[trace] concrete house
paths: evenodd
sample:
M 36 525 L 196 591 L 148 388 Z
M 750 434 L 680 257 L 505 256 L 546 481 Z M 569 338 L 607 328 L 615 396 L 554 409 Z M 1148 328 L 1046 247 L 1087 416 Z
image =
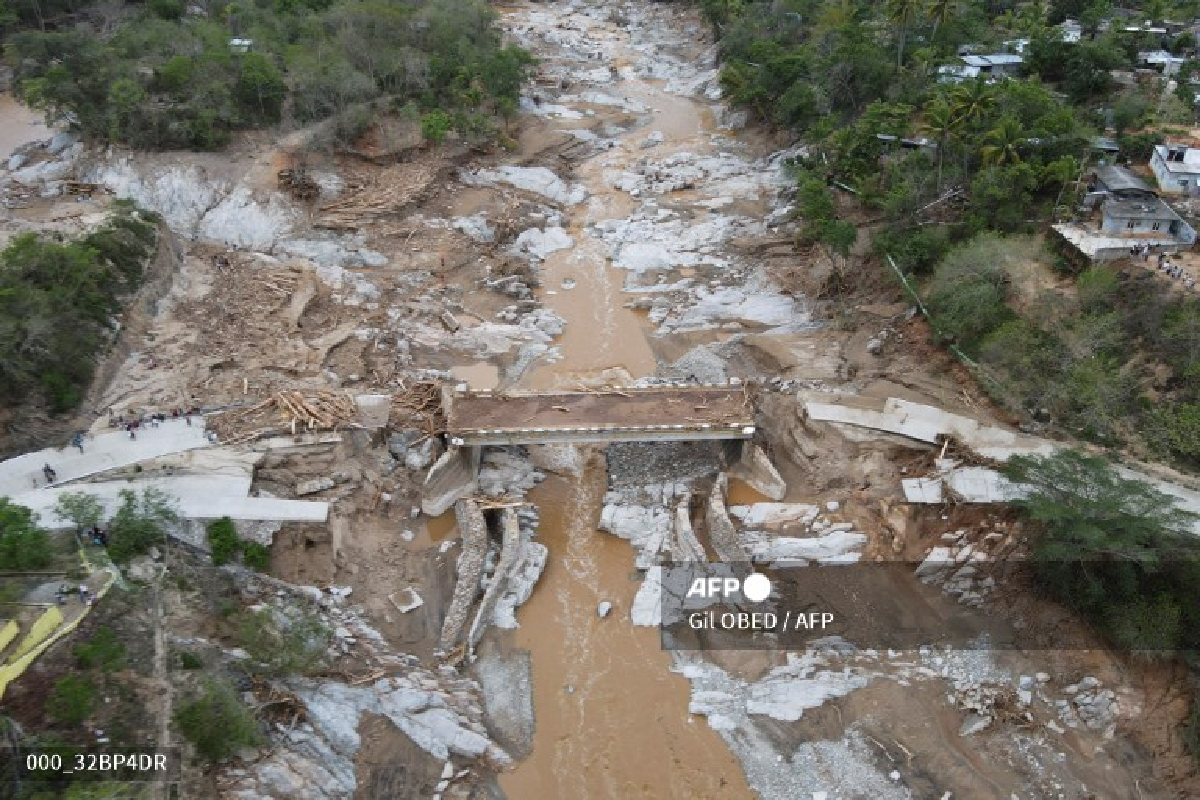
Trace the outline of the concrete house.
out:
M 1196 232 L 1179 215 L 1163 202 L 1146 182 L 1126 168 L 1115 166 L 1104 166 L 1096 169 L 1093 178 L 1093 191 L 1103 195 L 1101 231 L 1109 235 L 1156 239 L 1170 238 L 1178 243 L 1190 245 L 1196 241 Z
M 1061 238 L 1065 253 L 1078 255 L 1089 261 L 1102 261 L 1126 257 L 1134 245 L 1144 244 L 1169 252 L 1190 248 L 1196 241 L 1196 231 L 1162 200 L 1142 178 L 1126 168 L 1117 166 L 1099 166 L 1089 177 L 1089 191 L 1079 212 L 1086 218 L 1072 222 L 1055 224 L 1051 227 Z M 1101 204 L 1097 220 L 1095 212 L 1097 204 Z
M 1168 194 L 1184 194 L 1191 195 L 1200 194 L 1200 148 L 1194 148 L 1184 144 L 1163 143 L 1155 146 L 1151 155 L 1150 165 L 1159 185 L 1161 192 Z

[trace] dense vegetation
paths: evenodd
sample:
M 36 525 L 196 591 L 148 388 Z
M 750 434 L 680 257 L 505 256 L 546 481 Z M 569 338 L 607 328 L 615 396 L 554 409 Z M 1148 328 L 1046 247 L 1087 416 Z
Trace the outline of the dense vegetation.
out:
M 0 571 L 27 571 L 43 569 L 53 561 L 53 555 L 47 533 L 37 526 L 33 513 L 27 508 L 13 504 L 7 497 L 0 496 Z
M 1200 470 L 1200 300 L 1193 296 L 1169 291 L 1147 271 L 1122 271 L 1101 264 L 1076 274 L 1069 292 L 1046 289 L 1040 282 L 1052 274 L 1053 261 L 1035 238 L 983 234 L 951 250 L 938 264 L 926 285 L 926 299 L 938 330 L 980 363 L 980 373 L 991 394 L 1032 418 L 1055 424 L 1081 437 L 1113 446 L 1139 440 L 1161 456 Z
M 8 51 L 18 96 L 57 122 L 66 122 L 90 138 L 115 141 L 146 149 L 214 149 L 226 144 L 232 131 L 286 123 L 301 125 L 334 117 L 349 138 L 363 131 L 374 108 L 393 107 L 429 113 L 469 136 L 487 135 L 491 117 L 515 113 L 519 88 L 530 59 L 520 48 L 502 46 L 489 5 L 483 0 L 413 0 L 404 3 L 373 0 L 256 0 L 252 2 L 160 0 L 88 6 L 75 0 L 1 0 L 0 27 L 6 2 L 10 27 L 21 28 L 8 37 Z
M 13 404 L 40 398 L 54 413 L 70 410 L 80 402 L 91 380 L 97 356 L 111 340 L 118 326 L 115 317 L 123 308 L 123 302 L 140 285 L 147 260 L 154 249 L 158 229 L 147 216 L 122 205 L 102 228 L 69 243 L 27 232 L 16 237 L 0 254 L 0 403 Z
M 107 551 L 110 557 L 117 563 L 123 563 L 148 552 L 154 547 L 164 547 L 167 541 L 168 528 L 178 520 L 174 498 L 153 487 L 145 487 L 140 495 L 131 490 L 123 490 L 120 494 L 122 503 L 109 523 Z
M 1051 595 L 1090 618 L 1118 647 L 1150 656 L 1200 651 L 1200 542 L 1190 531 L 1196 517 L 1175 507 L 1175 500 L 1143 482 L 1123 478 L 1104 458 L 1065 450 L 1051 457 L 1024 456 L 1011 459 L 1004 469 L 1009 477 L 1032 488 L 1028 496 L 1017 503 L 1037 525 L 1033 554 L 1038 581 Z
M 1192 37 L 1123 30 L 1127 24 L 1196 17 L 1197 3 L 1136 2 L 1127 23 L 1104 0 L 1059 0 L 1049 3 L 821 0 L 698 0 L 718 33 L 726 94 L 764 122 L 791 128 L 809 147 L 797 164 L 796 208 L 802 242 L 819 244 L 841 268 L 855 237 L 836 196 L 850 199 L 858 214 L 875 219 L 874 250 L 916 280 L 944 340 L 977 362 L 989 393 L 1028 419 L 1051 423 L 1106 445 L 1138 444 L 1191 469 L 1200 469 L 1200 302 L 1104 266 L 1080 272 L 1044 252 L 1038 235 L 1053 221 L 1069 218 L 1078 201 L 1086 168 L 1100 157 L 1089 149 L 1092 138 L 1109 127 L 1123 146 L 1122 157 L 1143 165 L 1163 126 L 1195 122 L 1192 84 L 1160 97 L 1146 85 L 1125 89 L 1111 71 L 1134 69 L 1139 50 L 1193 51 Z M 1012 52 L 1014 39 L 1027 40 L 1023 73 L 1009 80 L 940 80 L 938 68 L 959 63 L 958 49 L 967 44 L 982 52 Z M 1081 21 L 1082 41 L 1066 43 L 1056 24 L 1068 16 Z M 840 287 L 855 286 L 853 278 L 839 273 Z

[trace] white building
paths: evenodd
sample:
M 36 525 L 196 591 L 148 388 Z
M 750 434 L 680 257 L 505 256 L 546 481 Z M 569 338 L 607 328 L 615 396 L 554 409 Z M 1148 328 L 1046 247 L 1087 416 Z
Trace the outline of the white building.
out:
M 984 77 L 990 80 L 1018 75 L 1024 60 L 1020 55 L 1005 53 L 984 55 L 960 55 L 960 64 L 953 64 L 940 67 L 938 71 L 940 82 L 958 82 Z
M 1158 51 L 1138 52 L 1138 60 L 1140 64 L 1160 70 L 1165 77 L 1170 77 L 1176 74 L 1187 59 L 1171 55 L 1168 51 L 1158 50 Z
M 1068 19 L 1057 26 L 1061 34 L 1063 43 L 1078 43 L 1082 37 L 1082 27 L 1080 23 L 1074 20 Z
M 1181 144 L 1172 144 L 1168 143 L 1154 146 L 1150 164 L 1151 168 L 1163 193 L 1196 195 L 1200 193 L 1200 149 Z

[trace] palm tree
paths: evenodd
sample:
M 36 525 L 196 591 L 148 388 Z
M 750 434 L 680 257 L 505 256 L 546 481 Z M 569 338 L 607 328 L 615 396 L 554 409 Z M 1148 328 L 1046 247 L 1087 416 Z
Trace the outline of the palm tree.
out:
M 948 141 L 957 135 L 961 122 L 955 113 L 955 109 L 947 97 L 940 94 L 927 103 L 924 109 L 924 118 L 922 129 L 934 137 L 937 143 L 936 185 L 939 195 L 942 188 L 944 154 Z
M 957 0 L 931 0 L 926 10 L 927 16 L 933 21 L 933 26 L 930 38 L 931 44 L 936 42 L 937 33 L 940 26 L 945 23 L 947 19 L 954 15 L 958 9 L 958 4 Z
M 950 94 L 950 103 L 955 115 L 958 119 L 961 127 L 970 127 L 983 119 L 995 103 L 995 94 L 993 88 L 980 77 L 975 80 L 959 84 Z
M 897 62 L 897 70 L 901 69 L 903 62 L 903 56 L 908 28 L 914 17 L 920 12 L 922 5 L 922 0 L 888 0 L 887 5 L 888 19 L 898 27 Z
M 981 159 L 984 164 L 999 166 L 1020 163 L 1022 159 L 1018 148 L 1025 141 L 1024 130 L 1016 119 L 1010 116 L 1006 116 L 998 122 L 996 127 L 986 133 L 983 138 L 986 143 L 980 150 Z

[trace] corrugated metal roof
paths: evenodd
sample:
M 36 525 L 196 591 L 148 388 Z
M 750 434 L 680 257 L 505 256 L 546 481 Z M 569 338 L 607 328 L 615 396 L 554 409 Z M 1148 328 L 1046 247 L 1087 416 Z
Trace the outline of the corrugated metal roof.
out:
M 1154 190 L 1139 176 L 1124 167 L 1110 165 L 1096 168 L 1095 173 L 1097 180 L 1109 191 L 1113 193 L 1135 192 L 1139 193 L 1156 194 Z

